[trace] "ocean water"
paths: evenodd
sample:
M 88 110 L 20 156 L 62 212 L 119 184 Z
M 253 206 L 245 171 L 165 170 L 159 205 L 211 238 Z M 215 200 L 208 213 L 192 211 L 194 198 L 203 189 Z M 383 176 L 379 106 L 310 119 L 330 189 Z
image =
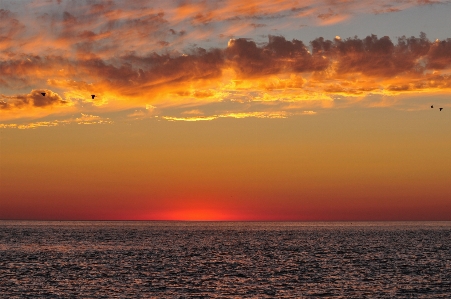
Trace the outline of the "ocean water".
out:
M 451 298 L 451 222 L 368 222 L 346 223 L 258 222 L 40 222 L 0 221 L 0 298 Z

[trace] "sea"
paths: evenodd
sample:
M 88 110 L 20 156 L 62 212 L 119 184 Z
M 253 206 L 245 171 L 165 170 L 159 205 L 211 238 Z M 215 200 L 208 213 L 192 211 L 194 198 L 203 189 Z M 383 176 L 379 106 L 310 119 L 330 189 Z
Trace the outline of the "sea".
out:
M 120 221 L 107 222 L 99 221 L 0 221 L 0 298 L 378 298 L 451 298 L 451 222 L 232 222 Z

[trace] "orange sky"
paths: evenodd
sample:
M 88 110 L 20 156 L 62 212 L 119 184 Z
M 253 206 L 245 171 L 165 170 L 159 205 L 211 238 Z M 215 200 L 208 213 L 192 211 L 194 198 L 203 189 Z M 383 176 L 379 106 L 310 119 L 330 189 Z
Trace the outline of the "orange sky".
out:
M 172 1 L 131 1 L 126 5 L 106 1 L 74 2 L 62 0 L 43 2 L 24 1 L 20 6 L 14 1 L 5 1 L 0 10 L 0 219 L 94 219 L 186 220 L 451 220 L 451 137 L 450 115 L 451 67 L 451 40 L 444 29 L 451 27 L 449 3 L 422 1 L 378 1 L 249 1 L 187 1 L 183 3 Z M 420 15 L 431 21 L 421 27 L 417 21 Z

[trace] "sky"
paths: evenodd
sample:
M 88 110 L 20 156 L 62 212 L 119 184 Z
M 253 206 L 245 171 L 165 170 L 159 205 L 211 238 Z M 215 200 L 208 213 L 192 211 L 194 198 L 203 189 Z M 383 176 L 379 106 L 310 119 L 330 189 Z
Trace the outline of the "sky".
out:
M 451 1 L 411 0 L 238 1 L 234 0 L 200 1 L 0 0 L 0 219 L 71 220 L 213 220 L 322 221 L 451 220 L 451 17 Z

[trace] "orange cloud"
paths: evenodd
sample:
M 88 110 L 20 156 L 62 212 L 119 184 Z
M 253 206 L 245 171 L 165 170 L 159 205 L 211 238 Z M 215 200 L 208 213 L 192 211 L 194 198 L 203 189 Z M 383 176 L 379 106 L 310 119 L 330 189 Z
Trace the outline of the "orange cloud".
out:
M 131 54 L 119 57 L 114 61 L 95 59 L 72 60 L 56 56 L 15 59 L 2 63 L 5 67 L 1 69 L 5 84 L 12 85 L 19 81 L 24 82 L 29 78 L 61 91 L 65 99 L 47 89 L 48 96 L 42 97 L 39 90 L 34 90 L 28 95 L 4 95 L 0 104 L 3 111 L 26 108 L 45 109 L 80 102 L 115 110 L 156 104 L 159 108 L 182 106 L 195 108 L 208 103 L 218 103 L 225 100 L 260 102 L 332 101 L 337 96 L 361 98 L 371 94 L 390 95 L 419 92 L 428 93 L 444 92 L 451 88 L 451 78 L 447 70 L 451 68 L 451 39 L 431 42 L 423 34 L 418 37 L 400 37 L 396 44 L 389 38 L 372 35 L 362 39 L 356 38 L 326 40 L 318 37 L 307 45 L 297 40 L 288 41 L 282 36 L 270 36 L 267 45 L 258 46 L 254 41 L 246 39 L 231 39 L 226 49 L 195 49 L 183 55 L 160 55 L 155 53 L 145 56 Z M 241 113 L 246 111 L 237 110 L 230 113 Z M 90 94 L 97 94 L 95 99 L 90 98 Z
M 169 107 L 181 107 L 185 110 L 199 110 L 200 106 L 227 101 L 244 104 L 226 113 L 247 113 L 246 102 L 323 102 L 322 107 L 331 106 L 336 97 L 361 98 L 371 94 L 390 95 L 414 93 L 435 93 L 449 91 L 451 84 L 449 72 L 451 68 L 451 39 L 430 42 L 423 33 L 420 37 L 401 37 L 396 42 L 387 37 L 368 36 L 364 38 L 355 38 L 327 40 L 321 37 L 307 43 L 270 35 L 265 45 L 246 38 L 233 38 L 216 48 L 207 49 L 197 46 L 183 47 L 185 40 L 194 45 L 198 34 L 209 38 L 217 25 L 226 33 L 242 33 L 248 30 L 265 28 L 266 21 L 273 19 L 291 21 L 302 15 L 324 25 L 342 21 L 356 13 L 374 13 L 373 9 L 402 10 L 415 5 L 433 5 L 428 2 L 377 3 L 344 1 L 323 2 L 309 1 L 300 4 L 289 1 L 257 1 L 247 2 L 231 0 L 223 2 L 189 2 L 178 4 L 171 2 L 160 2 L 161 6 L 132 1 L 126 6 L 119 3 L 93 1 L 88 4 L 53 5 L 25 3 L 34 14 L 33 18 L 26 12 L 15 12 L 5 9 L 0 9 L 0 85 L 4 94 L 0 101 L 1 120 L 23 117 L 37 117 L 61 112 L 61 107 L 72 107 L 71 111 L 89 113 L 79 108 L 89 104 L 107 111 L 143 108 L 150 104 L 161 109 Z M 316 106 L 297 105 L 299 112 L 308 111 Z M 37 90 L 51 90 L 48 97 L 40 98 Z M 203 116 L 226 114 L 221 110 Z M 24 90 L 34 90 L 28 95 L 22 95 Z M 95 100 L 89 97 L 95 93 Z
M 447 1 L 403 1 L 395 2 L 386 0 L 378 1 L 319 1 L 309 0 L 300 2 L 288 0 L 268 1 L 261 0 L 245 1 L 232 0 L 222 1 L 157 1 L 145 2 L 137 0 L 118 2 L 94 0 L 86 3 L 63 1 L 58 5 L 48 2 L 23 1 L 21 11 L 12 11 L 5 8 L 0 9 L 0 52 L 0 56 L 6 57 L 14 53 L 25 53 L 33 56 L 46 54 L 66 57 L 74 57 L 78 55 L 107 59 L 133 52 L 138 55 L 144 55 L 156 51 L 179 51 L 187 45 L 202 39 L 209 39 L 214 34 L 227 36 L 233 34 L 240 36 L 258 28 L 265 28 L 267 21 L 277 19 L 280 27 L 291 27 L 302 19 L 303 23 L 328 25 L 340 22 L 359 14 L 387 13 L 395 11 L 401 11 L 414 6 L 431 5 L 439 5 Z M 5 7 L 9 7 L 10 0 L 5 0 Z
M 207 116 L 178 117 L 164 116 L 162 118 L 166 120 L 173 121 L 186 121 L 190 122 L 199 121 L 203 121 L 214 120 L 220 118 L 234 118 L 238 119 L 247 118 L 285 118 L 289 115 L 285 111 L 269 112 L 264 112 L 261 111 L 257 112 L 250 112 L 230 113 Z M 314 114 L 313 111 L 304 111 L 308 113 L 302 113 L 305 114 Z
M 320 25 L 331 25 L 342 22 L 351 17 L 347 14 L 343 14 L 337 13 L 329 9 L 329 11 L 327 12 L 318 14 L 317 17 L 319 20 Z
M 31 122 L 19 124 L 14 123 L 4 124 L 0 124 L 0 128 L 22 129 L 33 129 L 41 127 L 53 127 L 62 125 L 75 124 L 87 125 L 100 124 L 109 124 L 114 123 L 108 118 L 103 118 L 99 116 L 94 115 L 90 115 L 81 113 L 81 116 L 74 118 L 60 120 L 46 121 Z
M 68 105 L 69 103 L 63 100 L 58 94 L 51 91 L 51 90 L 44 89 L 42 90 L 32 90 L 31 93 L 24 95 L 9 96 L 1 95 L 0 102 L 0 110 L 6 110 L 19 109 L 31 107 L 46 108 L 44 107 L 55 106 Z
M 0 51 L 4 51 L 14 45 L 14 40 L 21 37 L 19 36 L 26 30 L 26 26 L 19 21 L 16 17 L 15 14 L 8 10 L 0 9 Z

